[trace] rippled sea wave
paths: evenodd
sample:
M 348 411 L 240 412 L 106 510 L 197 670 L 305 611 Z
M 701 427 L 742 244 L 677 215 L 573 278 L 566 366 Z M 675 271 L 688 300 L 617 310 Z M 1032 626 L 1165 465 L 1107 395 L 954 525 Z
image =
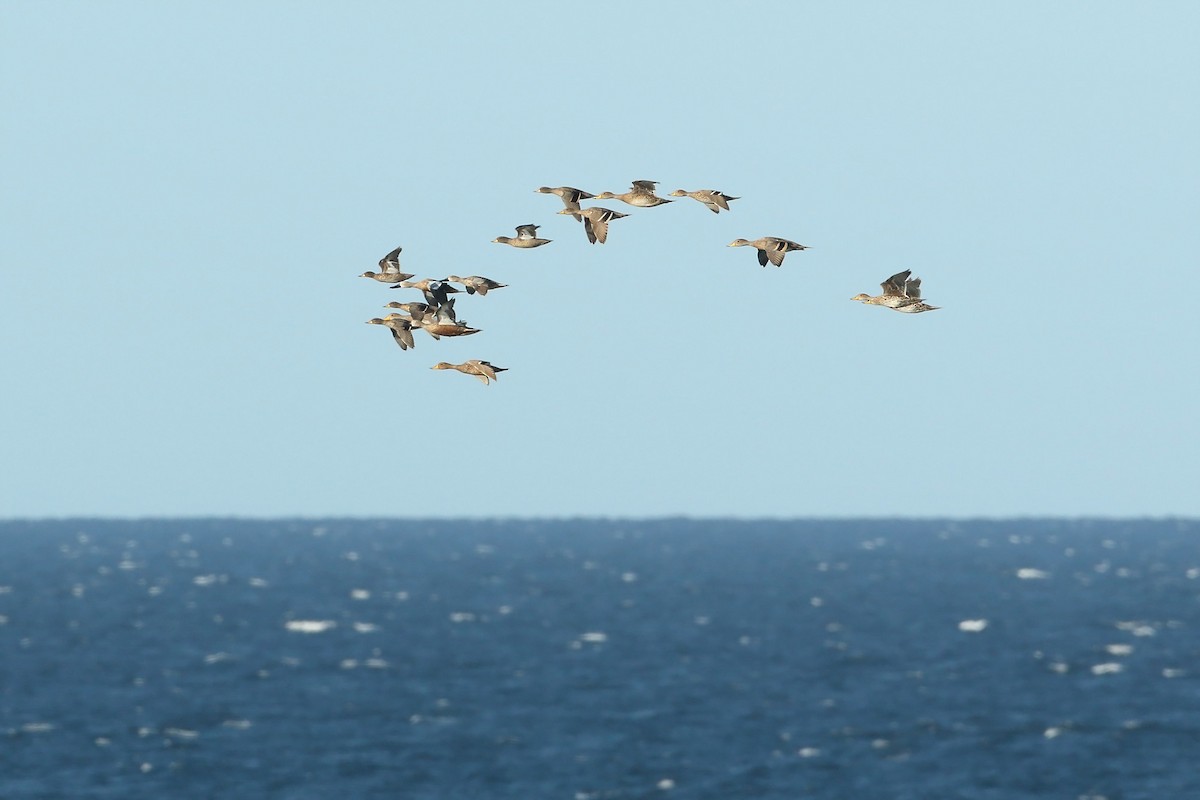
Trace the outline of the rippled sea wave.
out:
M 445 521 L 347 520 L 208 520 L 0 522 L 0 798 L 499 798 L 585 800 L 616 798 L 1118 799 L 1200 797 L 1200 522 L 1175 520 L 849 521 Z

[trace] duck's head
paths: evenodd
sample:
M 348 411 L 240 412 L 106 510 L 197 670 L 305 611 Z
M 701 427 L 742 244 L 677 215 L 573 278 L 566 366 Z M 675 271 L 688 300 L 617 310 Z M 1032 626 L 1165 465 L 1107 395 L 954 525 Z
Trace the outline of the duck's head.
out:
M 358 277 L 375 278 L 377 274 L 373 271 L 367 271 L 363 273 Z
M 750 245 L 749 241 L 743 238 L 739 238 L 726 245 L 730 247 L 739 246 L 745 246 Z
M 678 189 L 671 192 L 669 196 L 680 197 L 687 196 L 687 192 L 682 189 Z
M 871 300 L 871 296 L 865 293 L 859 293 L 859 294 L 851 298 L 852 301 L 867 302 Z
M 593 199 L 597 200 L 601 200 L 614 199 L 616 196 L 612 192 L 607 191 L 599 193 Z

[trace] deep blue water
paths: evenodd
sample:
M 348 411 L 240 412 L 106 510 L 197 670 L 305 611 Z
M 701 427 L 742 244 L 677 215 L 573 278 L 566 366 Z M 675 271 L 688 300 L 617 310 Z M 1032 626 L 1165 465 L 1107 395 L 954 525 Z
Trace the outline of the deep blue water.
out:
M 380 521 L 82 521 L 0 523 L 0 798 L 499 798 L 583 800 L 614 798 L 814 798 L 1180 800 L 1200 797 L 1200 523 L 1193 521 L 826 522 L 628 521 L 446 522 Z

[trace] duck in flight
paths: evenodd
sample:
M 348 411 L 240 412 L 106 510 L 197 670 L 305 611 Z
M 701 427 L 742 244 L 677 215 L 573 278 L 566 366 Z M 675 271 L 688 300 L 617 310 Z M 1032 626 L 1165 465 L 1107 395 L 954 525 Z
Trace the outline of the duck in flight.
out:
M 752 240 L 748 240 L 741 238 L 735 240 L 728 245 L 730 247 L 751 246 L 757 249 L 758 261 L 764 268 L 768 262 L 777 267 L 780 267 L 787 252 L 809 249 L 809 247 L 783 238 L 767 236 Z
M 536 231 L 539 225 L 528 224 L 516 226 L 517 237 L 500 236 L 492 240 L 493 243 L 500 243 L 523 249 L 535 248 L 551 242 L 551 240 L 536 237 Z
M 556 213 L 563 214 L 569 214 L 582 220 L 585 232 L 590 243 L 594 244 L 598 242 L 602 244 L 606 242 L 609 222 L 629 215 L 599 206 L 595 206 L 575 211 L 564 209 Z
M 441 370 L 452 369 L 477 378 L 487 385 L 492 380 L 497 380 L 497 373 L 507 371 L 507 368 L 498 367 L 487 361 L 474 359 L 458 364 L 451 364 L 447 362 L 440 362 L 431 368 L 435 370 Z
M 403 247 L 397 247 L 379 261 L 380 272 L 366 271 L 359 276 L 373 279 L 380 282 L 391 283 L 408 280 L 415 275 L 400 272 L 399 256 Z
M 412 332 L 413 321 L 398 314 L 390 314 L 385 318 L 373 318 L 367 321 L 367 324 L 382 325 L 388 327 L 391 331 L 394 339 L 403 351 L 415 347 L 415 343 Z
M 727 195 L 717 190 L 703 189 L 688 192 L 682 189 L 677 189 L 669 194 L 673 197 L 690 197 L 702 203 L 714 213 L 718 213 L 722 210 L 729 211 L 729 203 L 740 198 Z
M 454 275 L 449 275 L 443 280 L 447 282 L 457 283 L 463 286 L 468 294 L 478 294 L 485 297 L 489 290 L 501 288 L 505 288 L 507 285 L 482 276 L 473 276 L 461 277 Z
M 435 309 L 439 308 L 447 303 L 449 294 L 455 294 L 460 292 L 447 282 L 428 278 L 417 281 L 403 281 L 389 288 L 413 288 L 421 290 L 427 304 Z
M 559 197 L 568 211 L 577 212 L 580 210 L 580 200 L 593 199 L 595 195 L 576 188 L 567 186 L 557 187 L 549 187 L 543 186 L 535 190 L 535 192 L 553 194 Z M 577 214 L 573 214 L 578 221 L 580 218 Z
M 616 199 L 637 207 L 652 207 L 674 202 L 658 196 L 653 193 L 658 182 L 645 180 L 637 180 L 632 182 L 630 191 L 620 194 L 616 194 L 609 192 L 603 192 L 595 196 L 596 200 Z
M 891 276 L 881 283 L 882 294 L 873 296 L 862 292 L 851 299 L 865 304 L 882 306 L 903 313 L 920 313 L 941 308 L 926 304 L 921 298 L 921 279 L 911 277 L 911 270 L 905 270 Z

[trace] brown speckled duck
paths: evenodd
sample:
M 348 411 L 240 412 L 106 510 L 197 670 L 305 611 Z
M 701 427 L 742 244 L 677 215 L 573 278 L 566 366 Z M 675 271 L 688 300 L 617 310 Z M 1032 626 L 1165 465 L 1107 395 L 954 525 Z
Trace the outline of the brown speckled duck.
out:
M 758 262 L 765 267 L 768 261 L 777 267 L 781 265 L 785 255 L 788 251 L 809 249 L 807 245 L 802 245 L 790 240 L 768 236 L 753 240 L 737 239 L 730 243 L 728 247 L 745 246 L 751 246 L 756 248 L 758 252 Z
M 616 194 L 609 192 L 603 192 L 595 196 L 595 200 L 618 199 L 630 205 L 638 207 L 652 207 L 674 202 L 658 196 L 653 193 L 658 182 L 645 180 L 637 180 L 632 182 L 630 191 L 620 194 Z
M 562 201 L 566 209 L 573 212 L 578 212 L 580 208 L 580 201 L 594 198 L 594 195 L 576 188 L 567 186 L 557 187 L 549 187 L 543 186 L 535 190 L 535 192 L 553 194 L 559 197 Z M 572 215 L 578 220 L 580 218 L 577 213 Z
M 396 309 L 407 312 L 413 320 L 420 320 L 427 316 L 431 316 L 436 310 L 436 308 L 428 304 L 421 302 L 400 302 L 395 301 L 387 303 L 384 307 L 391 309 Z
M 882 306 L 903 313 L 920 313 L 941 308 L 928 305 L 921 300 L 921 278 L 910 278 L 911 270 L 906 270 L 888 277 L 881 285 L 882 294 L 874 296 L 865 293 L 861 293 L 850 299 L 866 304 Z
M 568 214 L 581 218 L 585 231 L 590 243 L 606 243 L 608 223 L 613 220 L 630 216 L 604 207 L 595 206 L 575 211 L 564 209 L 557 213 L 562 214 Z
M 359 276 L 372 279 L 380 282 L 391 283 L 408 280 L 413 277 L 413 274 L 404 273 L 400 271 L 399 256 L 403 247 L 397 247 L 379 261 L 380 272 L 366 271 Z
M 457 283 L 463 286 L 468 294 L 478 294 L 485 297 L 489 290 L 501 288 L 505 288 L 507 285 L 482 276 L 473 276 L 461 277 L 454 275 L 449 275 L 443 281 Z
M 686 191 L 682 189 L 677 189 L 669 194 L 674 197 L 690 197 L 702 203 L 714 213 L 718 213 L 722 210 L 729 210 L 729 203 L 740 198 L 728 195 L 716 190 L 702 189 L 694 191 Z
M 494 365 L 487 361 L 472 359 L 460 364 L 451 364 L 447 362 L 440 362 L 431 368 L 435 370 L 442 370 L 451 369 L 475 377 L 480 380 L 486 385 L 492 380 L 498 380 L 497 373 L 509 370 Z
M 397 314 L 390 314 L 385 318 L 373 318 L 367 321 L 367 324 L 382 325 L 390 329 L 394 339 L 403 351 L 415 347 L 415 343 L 412 332 L 413 320 Z
M 500 243 L 523 249 L 535 248 L 551 242 L 551 240 L 536 237 L 536 229 L 541 226 L 531 224 L 516 226 L 517 237 L 510 237 L 502 236 L 492 239 L 493 243 Z

